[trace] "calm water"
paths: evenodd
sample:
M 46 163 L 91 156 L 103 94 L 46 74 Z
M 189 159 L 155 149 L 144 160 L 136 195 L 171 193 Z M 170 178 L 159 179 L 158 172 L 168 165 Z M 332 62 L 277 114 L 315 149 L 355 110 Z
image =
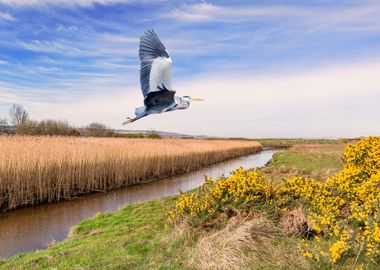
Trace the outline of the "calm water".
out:
M 120 206 L 137 202 L 143 202 L 167 196 L 176 195 L 181 191 L 186 191 L 199 186 L 203 183 L 204 176 L 217 177 L 223 174 L 227 174 L 238 167 L 242 167 L 246 169 L 264 166 L 266 162 L 271 159 L 276 150 L 267 150 L 260 153 L 224 162 L 214 165 L 192 172 L 144 184 L 130 186 L 126 188 L 106 193 L 91 194 L 68 201 L 21 209 L 6 213 L 0 214 L 0 257 L 8 257 L 21 252 L 35 250 L 45 248 L 50 241 L 60 241 L 66 238 L 69 228 L 83 220 L 90 218 L 99 212 L 111 212 L 117 210 Z

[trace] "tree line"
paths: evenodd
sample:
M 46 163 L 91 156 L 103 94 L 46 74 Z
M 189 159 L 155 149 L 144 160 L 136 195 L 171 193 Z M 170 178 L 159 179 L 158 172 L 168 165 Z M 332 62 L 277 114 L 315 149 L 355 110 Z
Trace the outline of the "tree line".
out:
M 5 134 L 32 135 L 50 135 L 73 136 L 86 136 L 103 137 L 114 136 L 114 130 L 101 123 L 93 122 L 82 128 L 77 128 L 71 125 L 67 121 L 47 119 L 39 121 L 30 119 L 29 113 L 24 109 L 22 105 L 17 104 L 13 104 L 9 110 L 9 120 L 6 118 L 0 118 L 0 134 Z

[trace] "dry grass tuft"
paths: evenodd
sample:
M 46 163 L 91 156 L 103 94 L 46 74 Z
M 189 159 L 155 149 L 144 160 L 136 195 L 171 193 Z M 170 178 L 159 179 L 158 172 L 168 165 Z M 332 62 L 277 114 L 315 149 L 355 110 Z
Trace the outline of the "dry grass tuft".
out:
M 154 140 L 146 139 L 100 138 L 5 136 L 0 136 L 0 211 L 16 208 L 22 206 L 53 202 L 92 192 L 107 191 L 142 182 L 190 171 L 208 165 L 232 158 L 257 152 L 262 149 L 258 142 L 244 141 L 191 140 L 171 139 Z
M 200 238 L 196 246 L 195 255 L 189 263 L 199 269 L 246 269 L 249 264 L 263 254 L 263 248 L 270 245 L 270 241 L 278 232 L 273 225 L 265 216 L 256 214 L 256 215 L 245 217 L 241 215 L 231 218 L 225 228 L 212 234 L 207 234 Z
M 286 236 L 304 236 L 310 231 L 311 227 L 307 218 L 305 214 L 305 209 L 301 207 L 299 207 L 295 209 L 290 211 L 285 211 L 281 214 L 279 222 L 279 226 L 282 230 Z

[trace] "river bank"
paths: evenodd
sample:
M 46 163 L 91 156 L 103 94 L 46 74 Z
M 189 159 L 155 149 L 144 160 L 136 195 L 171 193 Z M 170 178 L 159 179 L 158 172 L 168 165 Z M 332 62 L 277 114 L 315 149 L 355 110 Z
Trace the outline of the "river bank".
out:
M 90 220 L 84 221 L 73 228 L 70 235 L 72 237 L 47 249 L 35 252 L 18 255 L 0 263 L 0 269 L 20 269 L 31 268 L 40 269 L 54 267 L 61 269 L 73 269 L 77 268 L 88 269 L 155 269 L 159 268 L 174 269 L 194 269 L 189 259 L 189 255 L 194 251 L 196 240 L 192 241 L 187 237 L 171 230 L 165 230 L 166 216 L 166 211 L 172 207 L 175 201 L 175 196 L 138 204 L 128 205 L 113 213 L 105 214 L 99 214 Z M 274 162 L 265 168 L 276 167 L 288 162 L 289 166 L 301 169 L 304 164 L 292 163 L 287 151 L 275 154 Z M 309 161 L 310 166 L 314 165 L 315 155 L 321 159 L 331 159 L 331 154 L 314 153 Z M 296 243 L 291 243 L 283 242 L 283 248 L 287 249 Z
M 205 167 L 191 172 L 154 181 L 147 183 L 135 185 L 105 193 L 95 193 L 73 199 L 60 202 L 19 209 L 7 212 L 0 215 L 0 257 L 7 257 L 22 252 L 33 250 L 46 248 L 48 243 L 56 241 L 61 241 L 67 237 L 69 228 L 82 221 L 91 217 L 100 212 L 107 213 L 118 210 L 121 206 L 138 202 L 143 202 L 170 196 L 178 195 L 180 190 L 183 192 L 196 188 L 203 183 L 205 175 L 212 177 L 219 177 L 220 175 L 227 174 L 238 167 L 250 168 L 263 166 L 269 160 L 276 151 L 263 151 L 259 153 L 238 158 Z

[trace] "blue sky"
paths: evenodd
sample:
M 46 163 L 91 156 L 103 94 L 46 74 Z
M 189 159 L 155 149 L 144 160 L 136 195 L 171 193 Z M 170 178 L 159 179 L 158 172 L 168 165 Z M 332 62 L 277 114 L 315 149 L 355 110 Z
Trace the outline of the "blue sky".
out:
M 133 114 L 134 108 L 142 105 L 142 98 L 139 88 L 139 72 L 138 49 L 139 36 L 148 28 L 154 28 L 173 57 L 173 85 L 178 94 L 205 98 L 207 102 L 192 104 L 189 110 L 147 117 L 128 127 L 132 129 L 151 129 L 224 136 L 269 137 L 335 137 L 380 134 L 380 111 L 378 104 L 380 97 L 380 1 L 327 1 L 323 0 L 311 1 L 204 1 L 60 0 L 0 0 L 0 117 L 5 116 L 12 103 L 24 104 L 34 119 L 63 119 L 80 126 L 96 120 L 118 129 L 125 117 Z

